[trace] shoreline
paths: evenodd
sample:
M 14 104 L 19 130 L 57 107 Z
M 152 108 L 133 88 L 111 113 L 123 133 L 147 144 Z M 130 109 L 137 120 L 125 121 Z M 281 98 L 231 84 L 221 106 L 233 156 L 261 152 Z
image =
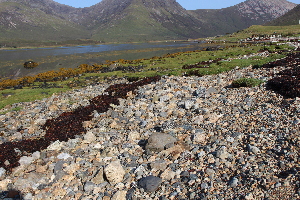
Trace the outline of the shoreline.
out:
M 32 46 L 28 46 L 16 47 L 17 48 L 11 47 L 7 48 L 5 47 L 1 47 L 0 50 L 14 50 L 27 49 L 31 49 L 48 48 L 66 47 L 89 46 L 94 45 L 101 45 L 118 44 L 132 44 L 149 43 L 157 43 L 174 42 L 186 42 L 199 41 L 197 40 L 167 40 L 163 41 L 161 40 L 159 41 L 154 41 L 136 42 L 131 42 L 123 43 L 115 42 L 99 43 L 81 44 L 74 44 L 56 45 L 45 45 L 36 47 Z

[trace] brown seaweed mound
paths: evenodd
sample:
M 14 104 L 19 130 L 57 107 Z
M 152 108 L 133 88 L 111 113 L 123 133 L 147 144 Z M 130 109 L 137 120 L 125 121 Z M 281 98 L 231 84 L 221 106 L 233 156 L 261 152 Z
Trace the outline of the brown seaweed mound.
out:
M 269 68 L 271 66 L 284 66 L 289 68 L 287 69 L 282 71 L 277 74 L 277 76 L 272 79 L 268 81 L 267 85 L 268 89 L 275 90 L 273 91 L 277 92 L 282 95 L 291 98 L 300 97 L 300 66 L 299 68 L 300 62 L 300 53 L 296 52 L 289 55 L 284 59 L 270 63 L 269 63 L 263 67 Z

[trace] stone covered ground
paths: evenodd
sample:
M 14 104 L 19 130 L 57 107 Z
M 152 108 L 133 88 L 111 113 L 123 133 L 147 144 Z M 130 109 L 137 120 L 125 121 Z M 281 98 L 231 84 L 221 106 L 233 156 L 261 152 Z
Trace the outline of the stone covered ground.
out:
M 300 143 L 299 126 L 300 98 L 287 98 L 266 88 L 266 83 L 256 87 L 231 88 L 232 80 L 243 77 L 257 78 L 266 81 L 285 68 L 283 67 L 253 69 L 249 68 L 237 69 L 221 74 L 199 77 L 186 77 L 164 76 L 157 82 L 140 87 L 134 92 L 129 92 L 126 99 L 120 99 L 120 105 L 112 105 L 108 111 L 101 113 L 94 111 L 92 119 L 82 123 L 87 132 L 65 142 L 56 141 L 43 150 L 21 157 L 19 165 L 10 172 L 4 167 L 0 168 L 0 191 L 3 191 L 1 199 L 11 199 L 18 195 L 25 199 L 45 199 L 120 200 L 131 199 L 135 200 L 150 199 L 248 199 L 300 199 L 299 181 L 299 151 Z M 47 120 L 57 117 L 64 112 L 73 110 L 79 106 L 87 106 L 90 99 L 102 93 L 111 85 L 118 83 L 125 83 L 126 79 L 119 79 L 60 94 L 56 94 L 49 98 L 34 102 L 14 104 L 11 108 L 22 107 L 21 111 L 12 111 L 0 116 L 1 143 L 45 136 L 45 131 L 41 128 Z

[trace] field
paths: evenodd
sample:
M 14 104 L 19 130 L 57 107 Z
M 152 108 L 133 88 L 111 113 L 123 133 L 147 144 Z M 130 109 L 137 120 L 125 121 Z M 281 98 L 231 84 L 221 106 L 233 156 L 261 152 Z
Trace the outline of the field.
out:
M 214 41 L 222 41 L 233 42 L 237 42 L 246 38 L 250 37 L 254 34 L 259 35 L 274 35 L 272 34 L 278 35 L 282 35 L 283 37 L 296 36 L 300 36 L 300 25 L 282 26 L 267 26 L 259 25 L 256 25 L 252 26 L 247 29 L 242 30 L 235 33 L 224 36 L 213 38 Z

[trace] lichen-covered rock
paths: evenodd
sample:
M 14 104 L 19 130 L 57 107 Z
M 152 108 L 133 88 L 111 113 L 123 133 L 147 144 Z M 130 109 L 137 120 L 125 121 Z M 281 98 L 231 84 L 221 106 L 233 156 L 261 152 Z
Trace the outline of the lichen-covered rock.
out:
M 118 183 L 122 182 L 125 174 L 126 173 L 121 164 L 119 160 L 111 162 L 109 165 L 108 165 L 105 167 L 104 172 L 109 182 L 110 183 L 114 185 Z

